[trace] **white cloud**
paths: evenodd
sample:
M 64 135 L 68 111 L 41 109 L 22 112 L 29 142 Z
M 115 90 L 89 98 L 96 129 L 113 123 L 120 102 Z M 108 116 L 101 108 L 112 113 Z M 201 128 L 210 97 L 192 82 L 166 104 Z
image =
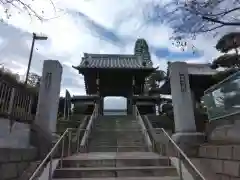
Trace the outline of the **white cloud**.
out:
M 160 67 L 157 69 L 161 70 L 166 71 L 167 67 L 167 61 L 169 61 L 164 58 L 159 58 L 155 55 L 153 55 L 151 56 L 152 60 L 152 61 L 155 67 Z
M 181 51 L 173 45 L 169 38 L 172 34 L 172 30 L 168 27 L 160 24 L 150 25 L 146 24 L 142 12 L 142 10 L 149 1 L 145 0 L 73 0 L 70 1 L 64 0 L 53 1 L 55 4 L 55 11 L 49 0 L 37 0 L 33 1 L 29 0 L 33 6 L 37 9 L 40 15 L 44 10 L 44 17 L 48 18 L 62 15 L 58 18 L 54 18 L 48 21 L 41 22 L 34 19 L 31 20 L 25 13 L 18 14 L 17 10 L 11 9 L 12 16 L 7 22 L 15 27 L 1 25 L 6 29 L 2 29 L 0 42 L 1 52 L 1 60 L 5 65 L 23 76 L 25 74 L 31 41 L 31 33 L 34 32 L 46 34 L 49 38 L 46 42 L 36 42 L 36 48 L 39 49 L 34 51 L 33 58 L 32 71 L 41 72 L 42 64 L 44 59 L 57 59 L 62 63 L 64 68 L 61 95 L 64 95 L 66 87 L 73 95 L 85 94 L 84 87 L 83 77 L 76 72 L 71 66 L 76 65 L 80 63 L 83 52 L 96 53 L 133 53 L 134 44 L 136 39 L 140 37 L 146 39 L 150 47 L 152 46 L 160 48 L 164 47 L 177 53 Z M 218 54 L 214 49 L 214 42 L 205 38 L 199 38 L 194 43 L 199 49 L 204 52 L 204 57 L 187 61 L 201 62 L 207 62 Z M 163 58 L 159 58 L 152 54 L 152 59 L 155 66 L 159 66 L 159 69 L 165 70 L 167 67 L 167 59 Z M 105 36 L 110 32 L 115 41 Z M 76 13 L 66 14 L 67 10 L 72 12 L 75 11 L 80 13 Z M 3 9 L 0 8 L 0 14 L 3 15 Z M 13 27 L 21 28 L 17 30 Z

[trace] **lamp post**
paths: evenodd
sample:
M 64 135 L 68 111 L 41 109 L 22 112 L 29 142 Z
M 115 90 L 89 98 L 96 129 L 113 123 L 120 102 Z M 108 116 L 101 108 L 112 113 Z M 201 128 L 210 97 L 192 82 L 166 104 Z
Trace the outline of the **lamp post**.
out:
M 35 40 L 46 40 L 49 38 L 46 36 L 39 36 L 34 33 L 33 34 L 32 43 L 30 53 L 28 64 L 27 71 L 26 75 L 25 84 L 27 84 L 27 82 L 29 74 L 31 64 L 33 53 L 34 46 L 35 44 Z

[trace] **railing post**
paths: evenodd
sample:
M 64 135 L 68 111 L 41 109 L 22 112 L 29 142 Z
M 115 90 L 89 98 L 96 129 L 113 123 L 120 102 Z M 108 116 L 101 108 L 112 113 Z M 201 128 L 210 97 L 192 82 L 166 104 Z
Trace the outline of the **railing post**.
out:
M 33 100 L 33 96 L 31 95 L 29 95 L 29 103 L 27 111 L 28 116 L 29 115 L 31 115 L 31 112 Z
M 180 153 L 178 151 L 178 160 L 179 172 L 180 180 L 183 180 L 183 176 L 182 167 L 182 159 L 181 161 L 182 158 Z
M 70 129 L 68 132 L 68 156 L 72 155 L 71 154 L 71 136 L 72 134 Z
M 80 136 L 81 129 L 79 129 L 77 133 L 77 145 L 76 152 L 78 153 L 79 152 L 79 148 Z
M 49 169 L 49 175 L 48 180 L 52 180 L 52 153 L 50 156 Z
M 54 155 L 56 152 L 56 150 L 59 150 L 59 146 L 61 146 L 61 140 L 62 142 L 62 153 L 61 158 L 60 165 L 62 168 L 62 163 L 64 152 L 64 141 L 66 136 L 68 135 L 69 130 L 68 128 L 58 140 L 52 148 L 51 150 L 44 159 L 41 163 L 33 173 L 29 179 L 30 180 L 35 180 L 39 178 L 37 177 L 44 169 L 49 170 L 49 172 L 47 180 L 52 180 L 53 170 L 53 159 Z M 49 164 L 49 169 L 48 167 Z M 48 166 L 45 166 L 46 165 Z
M 65 142 L 64 144 L 65 140 L 65 137 L 63 137 L 62 143 L 62 147 L 61 158 L 60 165 L 62 169 L 63 161 L 64 154 L 65 144 L 64 146 Z
M 17 90 L 13 87 L 11 92 L 9 104 L 8 108 L 8 112 L 9 118 L 11 116 L 13 108 L 15 95 L 16 91 Z

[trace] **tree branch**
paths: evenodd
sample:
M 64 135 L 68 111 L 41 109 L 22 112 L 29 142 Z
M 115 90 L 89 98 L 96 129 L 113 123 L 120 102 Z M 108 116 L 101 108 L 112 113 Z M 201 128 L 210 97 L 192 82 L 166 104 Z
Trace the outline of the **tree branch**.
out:
M 209 32 L 215 30 L 224 26 L 223 24 L 216 26 L 205 30 L 201 30 L 198 32 L 206 33 L 204 32 Z
M 218 16 L 223 15 L 224 16 L 234 11 L 239 10 L 240 10 L 240 7 L 235 7 L 237 8 L 234 8 L 230 10 L 221 12 L 221 13 L 214 14 L 210 14 L 210 16 Z
M 220 24 L 228 26 L 240 26 L 240 22 L 229 22 L 221 21 L 217 19 L 204 16 L 202 16 L 202 19 L 208 21 Z

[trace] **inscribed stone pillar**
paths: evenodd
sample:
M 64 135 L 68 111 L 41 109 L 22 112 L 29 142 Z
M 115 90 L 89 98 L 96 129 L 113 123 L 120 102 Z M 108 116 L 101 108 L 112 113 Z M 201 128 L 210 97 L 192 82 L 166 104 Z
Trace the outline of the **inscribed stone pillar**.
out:
M 38 104 L 35 122 L 35 124 L 39 126 L 42 130 L 46 131 L 46 133 L 51 133 L 56 132 L 56 128 L 57 118 L 59 99 L 60 93 L 60 89 L 62 73 L 62 65 L 56 60 L 45 60 L 43 66 L 42 76 L 41 81 L 39 93 Z
M 188 70 L 187 63 L 183 62 L 173 62 L 170 66 L 170 77 L 171 91 L 173 107 L 174 112 L 175 130 L 175 134 L 173 135 L 173 139 L 180 143 L 193 142 L 197 139 L 193 137 L 201 138 L 203 137 L 202 133 L 197 133 L 196 130 L 195 120 L 194 113 L 192 97 L 191 89 L 190 88 Z

